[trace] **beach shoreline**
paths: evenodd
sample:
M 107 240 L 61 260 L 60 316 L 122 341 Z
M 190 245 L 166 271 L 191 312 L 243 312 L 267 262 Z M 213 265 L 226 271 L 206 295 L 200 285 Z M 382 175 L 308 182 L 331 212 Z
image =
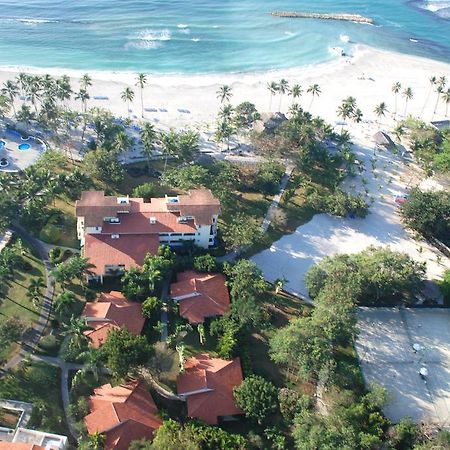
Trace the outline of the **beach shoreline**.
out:
M 345 97 L 354 96 L 367 121 L 375 121 L 374 107 L 382 101 L 388 105 L 389 114 L 381 119 L 381 126 L 387 128 L 394 124 L 391 117 L 395 108 L 395 100 L 391 90 L 392 84 L 398 80 L 405 87 L 412 87 L 415 97 L 407 103 L 407 113 L 430 121 L 433 114 L 435 94 L 431 92 L 431 99 L 425 104 L 430 90 L 429 78 L 434 75 L 450 77 L 450 64 L 430 59 L 377 49 L 357 44 L 353 56 L 338 58 L 328 62 L 294 69 L 269 71 L 259 73 L 184 75 L 174 75 L 148 74 L 148 84 L 144 91 L 144 108 L 158 110 L 144 114 L 146 118 L 167 127 L 197 126 L 201 123 L 213 124 L 220 106 L 216 93 L 220 85 L 227 84 L 232 87 L 233 96 L 230 102 L 235 105 L 245 101 L 253 102 L 261 113 L 268 111 L 270 102 L 272 111 L 279 110 L 287 112 L 292 103 L 292 98 L 285 95 L 282 99 L 276 94 L 271 103 L 267 83 L 285 78 L 291 84 L 300 84 L 303 88 L 303 96 L 296 100 L 303 108 L 333 124 L 337 120 L 336 109 Z M 141 118 L 140 92 L 136 85 L 136 74 L 128 72 L 111 72 L 91 71 L 92 85 L 89 89 L 90 97 L 88 107 L 100 107 L 108 109 L 115 115 L 126 117 L 128 112 L 119 94 L 128 86 L 132 86 L 136 94 L 131 106 L 130 117 Z M 78 79 L 85 71 L 74 72 L 69 70 L 29 68 L 28 73 L 58 76 L 65 74 L 71 76 L 73 90 L 78 89 Z M 0 67 L 0 84 L 16 77 L 21 70 L 10 70 Z M 306 90 L 310 84 L 319 84 L 322 93 L 313 100 Z M 404 113 L 405 101 L 399 93 L 397 100 L 397 117 Z M 434 119 L 445 119 L 445 106 L 440 104 Z M 68 104 L 73 108 L 80 109 L 80 103 L 73 100 Z M 94 96 L 107 97 L 107 100 L 95 100 Z M 190 113 L 180 113 L 179 109 L 185 109 Z M 168 112 L 159 112 L 163 108 Z

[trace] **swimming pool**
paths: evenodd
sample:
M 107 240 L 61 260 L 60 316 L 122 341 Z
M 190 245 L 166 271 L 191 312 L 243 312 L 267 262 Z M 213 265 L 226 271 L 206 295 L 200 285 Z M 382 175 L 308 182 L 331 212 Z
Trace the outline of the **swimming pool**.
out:
M 1 149 L 5 148 L 6 144 L 6 142 L 2 140 L 0 140 L 0 149 Z
M 31 145 L 27 143 L 21 143 L 23 144 L 19 144 L 18 147 L 19 150 L 24 151 L 29 150 L 31 147 Z

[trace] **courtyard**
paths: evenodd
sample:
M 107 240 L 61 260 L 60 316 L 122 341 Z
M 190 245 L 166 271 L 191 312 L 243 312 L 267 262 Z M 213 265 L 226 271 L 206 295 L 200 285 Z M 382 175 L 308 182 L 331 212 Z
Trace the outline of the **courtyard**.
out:
M 35 163 L 46 149 L 46 145 L 39 139 L 31 136 L 24 136 L 15 130 L 7 129 L 0 132 L 0 171 L 7 172 L 17 172 L 25 169 Z
M 389 399 L 384 411 L 387 417 L 395 423 L 407 416 L 416 422 L 424 422 L 436 424 L 442 427 L 450 425 L 450 310 L 438 308 L 429 309 L 415 308 L 408 309 L 400 308 L 358 308 L 358 321 L 359 335 L 356 343 L 356 347 L 362 370 L 366 383 L 376 383 L 386 388 L 389 394 Z M 419 370 L 426 375 L 421 376 Z

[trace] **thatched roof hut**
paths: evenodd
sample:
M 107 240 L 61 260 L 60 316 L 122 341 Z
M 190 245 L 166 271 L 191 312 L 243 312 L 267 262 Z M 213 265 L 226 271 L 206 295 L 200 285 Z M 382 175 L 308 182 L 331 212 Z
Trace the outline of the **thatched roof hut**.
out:
M 287 120 L 287 117 L 283 113 L 278 112 L 274 113 L 261 113 L 261 119 L 256 121 L 254 125 L 254 130 L 261 132 L 265 132 L 270 133 L 274 132 L 276 128 L 278 128 L 281 124 Z
M 394 142 L 390 137 L 389 135 L 384 132 L 380 131 L 378 131 L 373 137 L 375 143 L 379 146 L 381 146 L 387 148 L 394 146 L 395 146 Z

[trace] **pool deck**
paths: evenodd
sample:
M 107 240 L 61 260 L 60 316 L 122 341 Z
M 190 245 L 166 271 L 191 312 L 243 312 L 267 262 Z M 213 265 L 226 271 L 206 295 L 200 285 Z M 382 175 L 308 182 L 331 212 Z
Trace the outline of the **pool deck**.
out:
M 0 160 L 5 157 L 9 162 L 8 166 L 2 167 L 0 165 L 0 171 L 5 172 L 17 172 L 23 170 L 32 165 L 37 161 L 46 148 L 43 142 L 31 136 L 27 139 L 23 140 L 18 132 L 7 130 L 0 133 L 0 141 L 4 141 L 6 145 L 0 147 Z M 25 143 L 30 144 L 30 148 L 26 150 L 20 150 L 18 146 Z

